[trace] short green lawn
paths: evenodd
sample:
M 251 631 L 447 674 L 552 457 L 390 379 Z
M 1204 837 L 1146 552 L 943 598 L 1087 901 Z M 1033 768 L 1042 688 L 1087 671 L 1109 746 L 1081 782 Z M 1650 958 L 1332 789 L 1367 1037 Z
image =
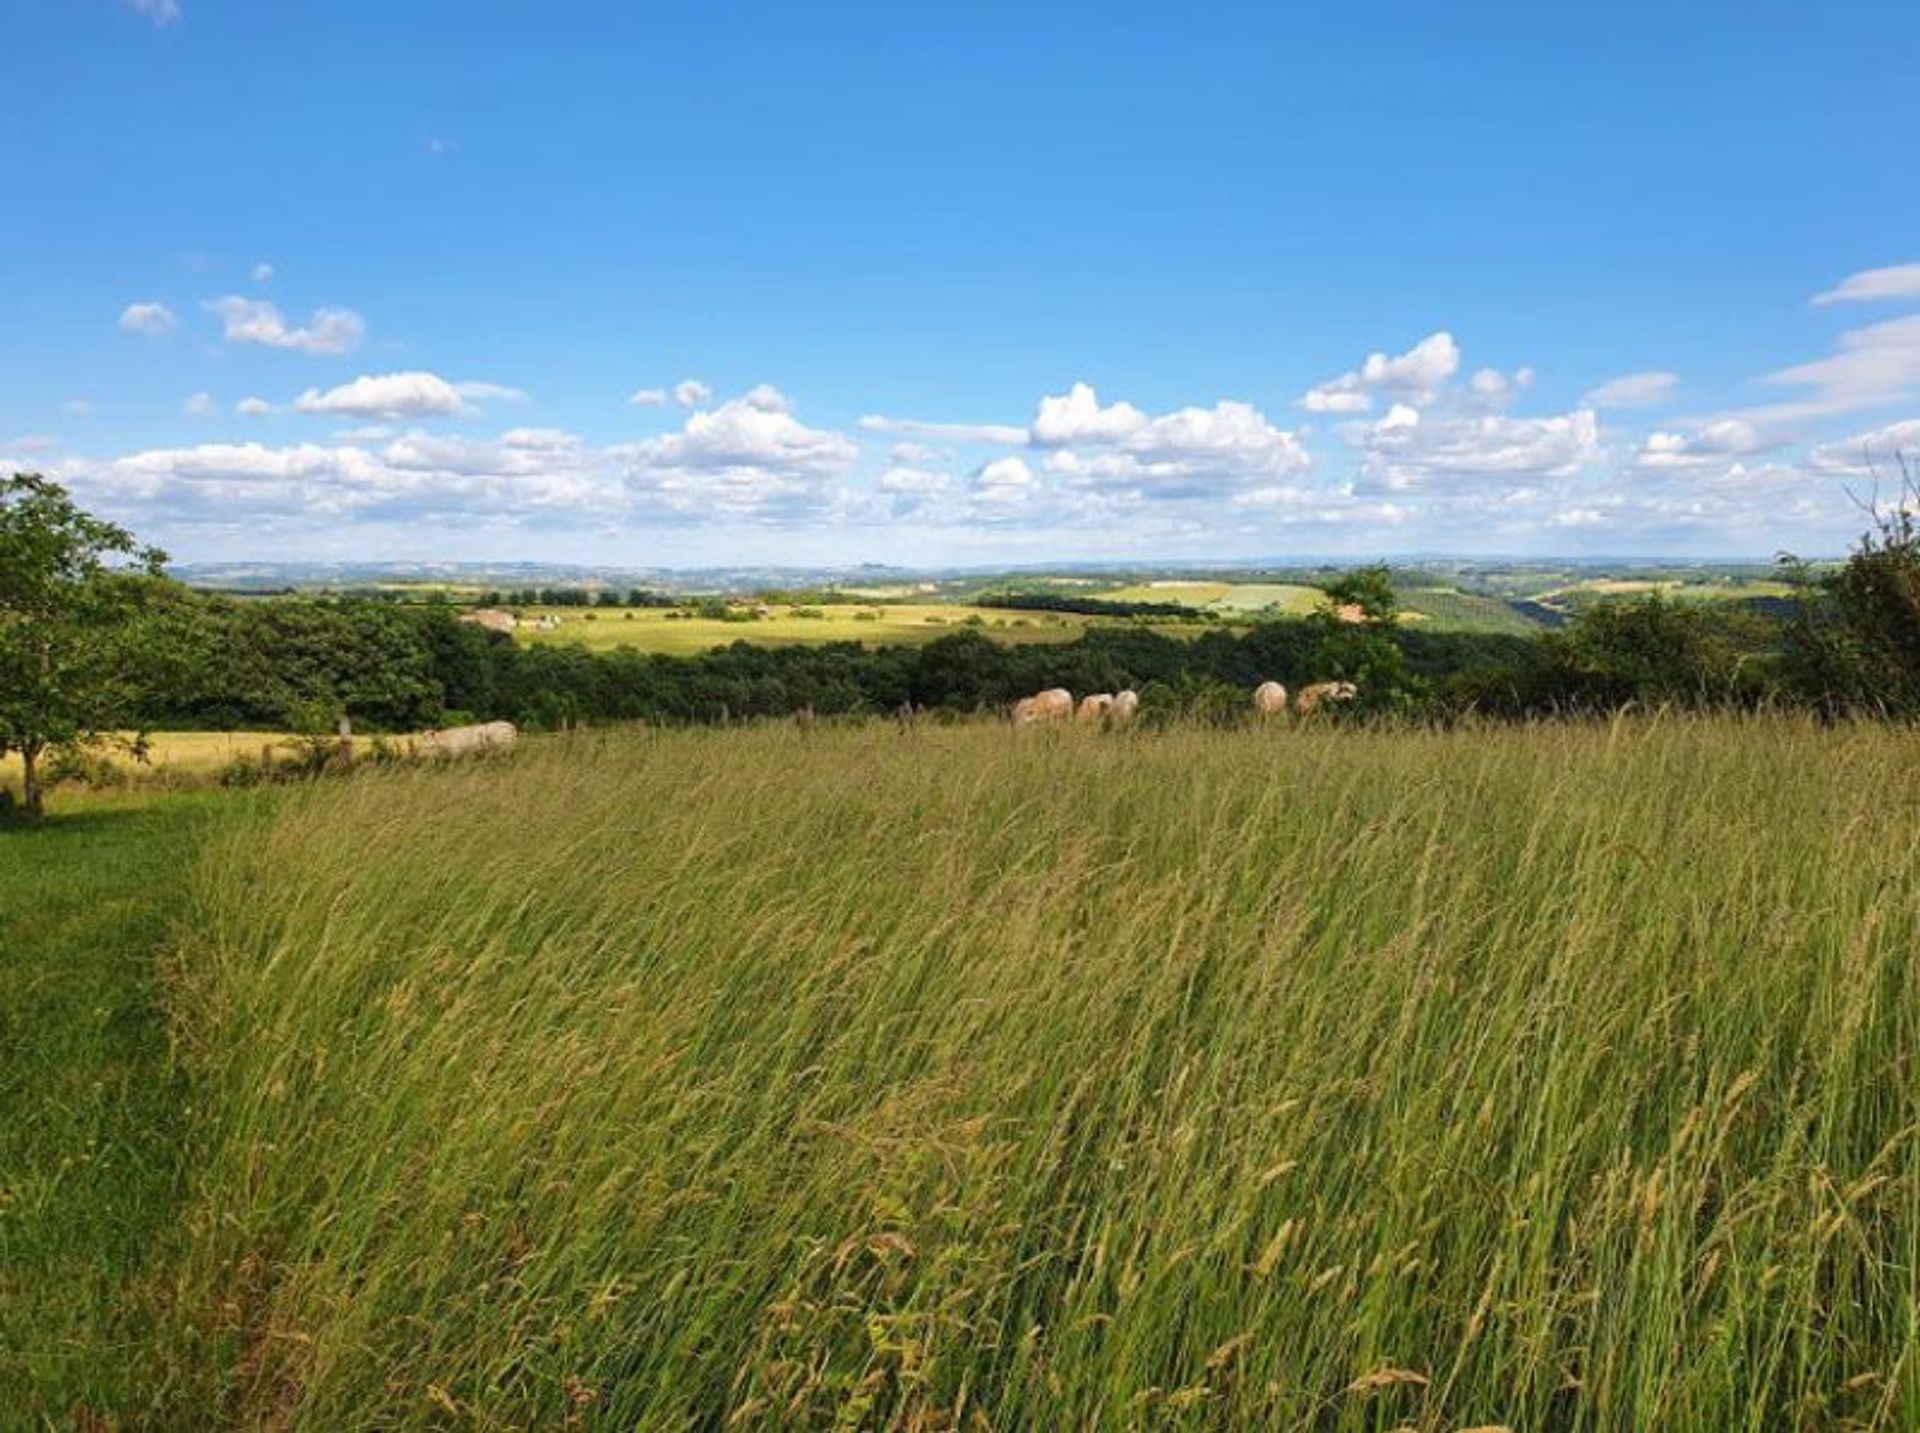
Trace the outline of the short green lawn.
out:
M 146 1317 L 154 1303 L 139 1290 L 141 1274 L 174 1211 L 187 1097 L 172 1073 L 156 972 L 156 950 L 184 910 L 189 859 L 222 796 L 212 793 L 113 802 L 58 793 L 54 816 L 40 827 L 0 826 L 0 1426 L 141 1426 L 159 1381 L 135 1351 L 149 1347 Z

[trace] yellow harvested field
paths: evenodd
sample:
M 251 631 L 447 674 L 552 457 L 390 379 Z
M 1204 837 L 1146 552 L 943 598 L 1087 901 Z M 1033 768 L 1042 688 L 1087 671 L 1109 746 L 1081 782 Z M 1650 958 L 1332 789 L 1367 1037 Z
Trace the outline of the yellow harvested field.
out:
M 156 771 L 166 769 L 183 772 L 198 773 L 216 770 L 238 756 L 258 757 L 264 744 L 288 741 L 287 733 L 244 731 L 240 732 L 163 732 L 150 734 L 146 765 Z M 131 769 L 139 765 L 131 754 L 121 748 L 103 748 L 102 752 L 109 760 Z M 0 761 L 0 780 L 17 779 L 21 773 L 18 755 L 9 755 Z
M 520 609 L 523 617 L 548 617 L 558 624 L 546 631 L 523 626 L 515 635 L 522 641 L 537 644 L 576 644 L 600 651 L 626 646 L 648 653 L 691 655 L 741 641 L 768 647 L 854 641 L 869 645 L 924 643 L 959 631 L 976 630 L 1004 642 L 1067 642 L 1079 635 L 1087 620 L 1070 614 L 977 608 L 953 604 L 877 604 L 871 607 L 839 605 L 800 609 L 776 605 L 767 616 L 745 621 L 679 617 L 664 609 Z M 799 616 L 798 611 L 818 612 L 819 616 Z

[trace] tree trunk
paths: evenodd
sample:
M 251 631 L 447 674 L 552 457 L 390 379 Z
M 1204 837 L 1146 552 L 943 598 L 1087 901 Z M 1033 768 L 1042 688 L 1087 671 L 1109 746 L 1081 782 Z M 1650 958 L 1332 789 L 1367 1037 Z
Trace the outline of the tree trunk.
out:
M 21 748 L 23 775 L 24 812 L 27 819 L 38 820 L 43 814 L 43 800 L 37 772 L 37 760 L 40 746 L 36 743 L 29 743 Z

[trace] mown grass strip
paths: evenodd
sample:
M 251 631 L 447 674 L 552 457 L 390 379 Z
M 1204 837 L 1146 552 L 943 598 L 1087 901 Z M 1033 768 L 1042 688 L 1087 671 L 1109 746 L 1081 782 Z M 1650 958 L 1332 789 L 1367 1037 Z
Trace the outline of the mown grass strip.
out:
M 157 970 L 157 953 L 185 906 L 194 850 L 217 808 L 213 796 L 178 796 L 142 801 L 67 800 L 69 810 L 36 827 L 0 826 L 0 1424 L 64 1426 L 117 1418 L 137 1427 L 158 1396 L 164 1376 L 153 1361 L 155 1307 L 139 1283 L 152 1252 L 165 1240 L 177 1200 L 187 1119 L 185 1088 L 172 1067 Z

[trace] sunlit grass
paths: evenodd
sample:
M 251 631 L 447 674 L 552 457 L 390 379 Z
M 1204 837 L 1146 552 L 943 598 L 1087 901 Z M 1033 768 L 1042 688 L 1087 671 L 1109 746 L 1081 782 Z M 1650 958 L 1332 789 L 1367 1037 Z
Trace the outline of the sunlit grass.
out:
M 772 647 L 855 641 L 869 645 L 921 644 L 968 628 L 969 618 L 986 635 L 1003 642 L 1069 642 L 1081 634 L 1086 619 L 1069 614 L 978 608 L 955 604 L 876 603 L 870 606 L 832 605 L 816 608 L 817 616 L 799 616 L 793 607 L 775 606 L 757 620 L 733 622 L 712 618 L 675 616 L 665 609 L 523 609 L 528 617 L 549 617 L 559 625 L 548 630 L 524 627 L 515 636 L 529 643 L 571 643 L 602 651 L 626 645 L 643 652 L 685 656 L 741 641 Z
M 1241 614 L 1271 610 L 1301 616 L 1325 606 L 1326 598 L 1318 588 L 1297 584 L 1160 581 L 1138 583 L 1130 586 L 1091 594 L 1111 601 L 1171 602 L 1224 613 Z
M 286 733 L 249 731 L 243 732 L 160 732 L 149 734 L 145 761 L 137 760 L 130 752 L 111 746 L 102 749 L 102 755 L 129 775 L 174 773 L 190 775 L 209 775 L 240 757 L 258 758 L 265 746 L 287 741 Z M 0 758 L 0 785 L 12 784 L 17 787 L 21 773 L 19 756 L 12 753 Z
M 1920 1069 L 1920 749 L 1909 732 L 1762 719 L 1463 732 L 1013 733 L 996 727 L 656 733 L 557 743 L 504 764 L 374 775 L 297 794 L 205 859 L 193 937 L 177 955 L 179 1022 L 208 1111 L 174 1300 L 186 1398 L 268 1426 L 555 1425 L 570 1415 L 612 1426 L 1089 1426 L 1730 1428 L 1920 1425 Z

